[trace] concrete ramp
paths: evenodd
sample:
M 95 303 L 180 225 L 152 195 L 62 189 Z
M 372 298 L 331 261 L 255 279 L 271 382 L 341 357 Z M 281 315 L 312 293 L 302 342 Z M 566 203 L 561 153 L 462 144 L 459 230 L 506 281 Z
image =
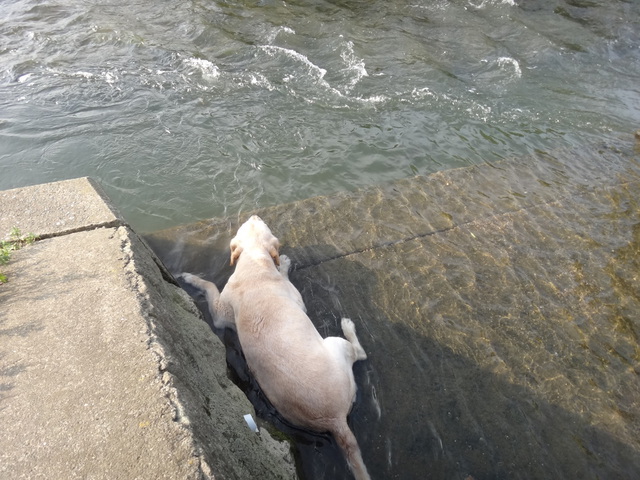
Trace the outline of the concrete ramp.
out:
M 0 232 L 7 233 L 14 227 L 39 235 L 41 239 L 13 253 L 9 264 L 1 267 L 9 282 L 0 286 L 0 478 L 95 479 L 184 479 L 297 478 L 288 444 L 279 444 L 265 432 L 258 436 L 249 429 L 242 415 L 255 413 L 245 396 L 227 377 L 224 346 L 203 321 L 192 300 L 177 285 L 147 246 L 117 215 L 91 180 L 81 179 L 0 192 Z
M 428 175 L 357 191 L 249 212 L 236 219 L 215 219 L 156 233 L 146 238 L 172 272 L 194 271 L 223 286 L 230 273 L 228 244 L 237 227 L 250 213 L 259 213 L 282 241 L 282 250 L 295 261 L 291 279 L 301 291 L 313 321 L 323 335 L 340 335 L 340 316 L 353 318 L 369 360 L 355 365 L 360 392 L 350 419 L 373 479 L 634 478 L 640 470 L 640 166 L 632 145 L 602 145 L 579 149 L 537 153 L 530 157 Z M 281 426 L 297 439 L 304 471 L 310 478 L 347 478 L 346 467 L 332 441 Z M 255 385 L 245 387 L 256 403 L 262 401 Z M 259 407 L 260 413 L 279 422 L 267 405 Z M 239 353 L 228 354 L 232 365 Z M 230 339 L 230 350 L 238 349 Z

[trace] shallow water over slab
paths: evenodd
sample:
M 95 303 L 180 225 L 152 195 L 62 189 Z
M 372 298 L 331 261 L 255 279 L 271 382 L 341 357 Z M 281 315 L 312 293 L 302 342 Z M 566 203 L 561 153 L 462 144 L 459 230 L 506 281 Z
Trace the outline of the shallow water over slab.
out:
M 373 478 L 631 478 L 640 468 L 640 348 L 637 340 L 640 334 L 640 165 L 630 145 L 602 145 L 578 150 L 559 150 L 548 154 L 433 174 L 347 194 L 311 199 L 258 212 L 284 244 L 282 251 L 294 259 L 293 283 L 301 290 L 311 317 L 322 335 L 338 335 L 340 316 L 352 317 L 369 359 L 354 366 L 360 391 L 350 419 Z M 229 274 L 227 245 L 239 221 L 223 218 L 152 234 L 147 238 L 171 270 L 201 273 L 222 287 Z M 349 478 L 336 446 L 327 437 L 295 432 L 304 473 L 311 479 Z M 247 386 L 263 417 L 274 418 L 251 385 Z M 238 352 L 231 339 L 230 364 L 237 365 Z

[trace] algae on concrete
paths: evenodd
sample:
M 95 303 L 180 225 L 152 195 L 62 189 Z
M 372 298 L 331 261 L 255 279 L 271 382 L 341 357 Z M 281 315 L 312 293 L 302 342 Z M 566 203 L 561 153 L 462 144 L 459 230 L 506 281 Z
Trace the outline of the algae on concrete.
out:
M 7 264 L 10 260 L 12 252 L 32 243 L 36 240 L 35 235 L 31 234 L 23 235 L 17 227 L 13 227 L 6 240 L 0 240 L 0 267 Z M 0 270 L 0 284 L 8 282 L 7 276 Z

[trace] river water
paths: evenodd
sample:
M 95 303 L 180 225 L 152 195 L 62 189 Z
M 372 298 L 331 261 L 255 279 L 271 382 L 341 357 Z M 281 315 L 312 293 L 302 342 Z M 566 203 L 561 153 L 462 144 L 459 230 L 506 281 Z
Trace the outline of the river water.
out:
M 583 146 L 628 140 L 640 126 L 640 2 L 633 0 L 502 0 L 174 1 L 7 0 L 0 3 L 0 190 L 85 175 L 97 179 L 129 223 L 139 232 L 165 239 L 158 250 L 172 272 L 193 271 L 223 284 L 228 273 L 226 247 L 232 233 L 226 220 L 176 228 L 209 217 L 239 218 L 240 213 L 341 191 L 333 200 L 311 199 L 292 211 L 305 213 L 303 219 L 291 219 L 288 207 L 274 207 L 270 219 L 297 266 L 293 277 L 323 335 L 340 333 L 333 325 L 337 314 L 353 316 L 370 359 L 355 366 L 361 392 L 352 418 L 373 478 L 632 478 L 638 463 L 638 245 L 637 164 L 611 166 L 595 154 L 587 162 Z M 327 437 L 297 435 L 303 473 L 314 479 L 348 478 L 345 465 Z M 329 248 L 324 259 L 309 261 L 305 252 L 366 238 L 365 229 L 402 233 L 431 223 L 444 225 L 386 242 L 400 249 L 389 254 L 365 244 L 355 248 Z M 348 191 L 370 186 L 360 207 L 325 208 L 343 203 Z M 294 220 L 301 220 L 298 231 L 322 237 L 338 230 L 340 239 L 286 238 Z M 424 191 L 398 187 L 407 177 L 439 173 L 418 181 Z M 525 202 L 506 216 L 495 216 L 498 204 Z M 326 229 L 303 228 L 323 211 Z M 240 357 L 237 347 L 228 349 L 230 366 Z M 406 226 L 401 219 L 409 213 L 421 217 Z M 492 164 L 482 169 L 450 170 L 483 163 Z M 391 285 L 407 286 L 398 296 Z M 373 308 L 370 320 L 359 314 Z
M 640 126 L 640 2 L 618 0 L 557 0 L 231 1 L 150 1 L 6 0 L 0 6 L 0 190 L 85 175 L 97 178 L 128 221 L 140 231 L 151 231 L 210 217 L 216 217 L 410 176 L 566 146 L 580 145 L 589 140 L 628 135 Z

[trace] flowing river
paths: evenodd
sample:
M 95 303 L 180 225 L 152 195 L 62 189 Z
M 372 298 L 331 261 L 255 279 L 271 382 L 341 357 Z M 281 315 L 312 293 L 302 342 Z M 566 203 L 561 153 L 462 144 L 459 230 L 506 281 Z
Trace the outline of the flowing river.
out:
M 618 0 L 558 0 L 226 1 L 170 1 L 6 0 L 0 6 L 0 190 L 85 175 L 98 179 L 127 220 L 139 231 L 151 231 L 210 217 L 215 217 L 436 171 L 629 134 L 640 126 L 640 2 Z

